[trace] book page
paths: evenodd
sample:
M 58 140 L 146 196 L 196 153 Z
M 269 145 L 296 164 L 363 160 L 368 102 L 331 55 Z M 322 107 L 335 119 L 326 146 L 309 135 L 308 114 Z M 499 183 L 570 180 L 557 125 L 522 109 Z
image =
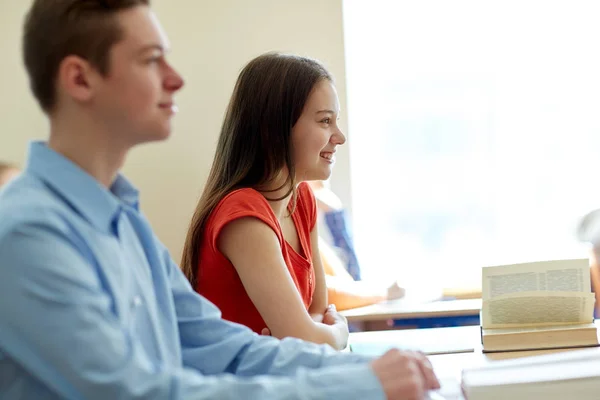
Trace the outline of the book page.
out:
M 593 322 L 593 313 L 595 301 L 594 293 L 542 292 L 524 292 L 503 295 L 491 300 L 483 301 L 482 314 L 482 324 L 484 329 L 511 328 L 515 327 L 578 324 L 588 324 Z
M 570 260 L 548 261 L 483 268 L 482 297 L 482 325 L 485 329 L 575 324 L 592 323 L 595 298 L 591 290 L 589 263 L 587 259 Z
M 591 293 L 591 288 L 588 258 L 568 260 L 548 261 L 509 265 L 504 266 L 484 267 L 482 271 L 483 280 L 482 285 L 482 296 L 484 301 L 509 293 L 514 293 L 538 291 L 571 292 Z
M 486 332 L 490 332 L 496 335 L 499 334 L 508 334 L 512 335 L 516 333 L 526 333 L 539 331 L 543 331 L 547 332 L 555 330 L 569 330 L 592 329 L 597 329 L 597 326 L 593 323 L 574 324 L 564 325 L 557 324 L 552 326 L 519 326 L 512 328 L 502 328 L 488 329 L 484 330 L 484 334 Z

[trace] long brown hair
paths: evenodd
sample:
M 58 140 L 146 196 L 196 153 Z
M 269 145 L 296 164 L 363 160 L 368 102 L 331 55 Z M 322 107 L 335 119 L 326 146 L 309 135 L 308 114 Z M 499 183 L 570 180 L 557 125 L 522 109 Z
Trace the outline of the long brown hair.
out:
M 252 60 L 242 70 L 237 81 L 225 115 L 212 167 L 202 195 L 196 208 L 186 237 L 181 264 L 181 268 L 192 285 L 196 284 L 197 263 L 205 224 L 216 205 L 229 193 L 240 188 L 250 187 L 265 192 L 264 188 L 286 168 L 289 173 L 283 185 L 275 190 L 288 187 L 287 193 L 282 197 L 274 200 L 280 200 L 292 194 L 295 199 L 295 170 L 292 158 L 291 130 L 298 120 L 309 96 L 316 84 L 323 80 L 333 81 L 332 77 L 323 65 L 315 60 L 303 57 L 278 53 L 267 53 Z

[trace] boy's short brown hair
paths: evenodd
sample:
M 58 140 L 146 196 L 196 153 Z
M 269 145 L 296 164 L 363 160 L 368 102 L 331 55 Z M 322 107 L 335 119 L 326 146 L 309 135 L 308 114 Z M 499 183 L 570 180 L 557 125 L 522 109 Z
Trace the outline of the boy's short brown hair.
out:
M 120 11 L 141 5 L 149 6 L 150 0 L 35 0 L 25 18 L 23 37 L 23 56 L 32 91 L 43 110 L 48 113 L 54 108 L 56 100 L 56 79 L 60 63 L 68 55 L 76 55 L 88 61 L 102 74 L 107 74 L 109 65 L 109 54 L 111 47 L 121 39 L 123 34 L 115 16 Z

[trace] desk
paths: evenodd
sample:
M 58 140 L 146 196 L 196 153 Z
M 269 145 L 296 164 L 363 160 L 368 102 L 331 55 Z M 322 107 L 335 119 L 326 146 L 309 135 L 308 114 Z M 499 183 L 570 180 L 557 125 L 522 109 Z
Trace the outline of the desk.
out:
M 578 348 L 534 350 L 505 352 L 483 353 L 481 343 L 479 326 L 462 326 L 457 327 L 422 329 L 392 330 L 364 332 L 354 332 L 350 334 L 348 343 L 352 352 L 373 356 L 378 356 L 395 347 L 410 350 L 417 350 L 431 356 L 440 355 L 449 355 L 455 353 L 472 353 L 479 354 L 479 359 L 485 361 L 507 359 L 566 351 L 578 350 Z M 600 321 L 596 321 L 597 328 L 600 342 Z
M 447 400 L 464 400 L 460 391 L 460 386 L 462 370 L 466 368 L 478 367 L 496 360 L 502 360 L 549 354 L 570 351 L 576 351 L 581 349 L 574 348 L 572 349 L 558 349 L 526 351 L 495 353 L 481 353 L 481 351 L 477 351 L 470 353 L 434 355 L 428 357 L 433 366 L 434 370 L 440 381 L 442 386 L 440 393 Z M 600 354 L 600 346 L 592 349 Z
M 376 331 L 351 333 L 349 339 L 349 346 L 352 352 L 372 356 L 378 356 L 383 354 L 388 350 L 395 347 L 411 350 L 421 351 L 428 355 L 459 353 L 472 353 L 481 348 L 479 326 L 462 326 L 455 327 Z
M 431 328 L 441 326 L 466 325 L 479 325 L 479 315 L 481 308 L 481 299 L 452 300 L 444 301 L 436 301 L 425 303 L 416 303 L 400 299 L 393 301 L 383 302 L 364 307 L 342 311 L 341 314 L 345 316 L 349 322 L 359 324 L 361 329 L 367 331 L 392 329 L 400 327 L 409 328 Z
M 462 299 L 482 299 L 482 292 L 481 287 L 472 287 L 470 288 L 444 288 L 442 291 L 443 297 L 447 298 Z
M 495 360 L 511 359 L 539 355 L 580 350 L 576 348 L 570 349 L 554 349 L 490 353 L 482 353 L 481 347 L 479 326 L 462 326 L 461 327 L 406 330 L 400 330 L 373 332 L 359 332 L 350 334 L 349 344 L 352 351 L 361 354 L 373 356 L 381 355 L 388 349 L 394 347 L 423 351 L 427 354 L 443 386 L 441 393 L 447 400 L 457 400 L 462 399 L 459 389 L 462 369 L 480 366 Z M 594 349 L 600 353 L 600 346 Z

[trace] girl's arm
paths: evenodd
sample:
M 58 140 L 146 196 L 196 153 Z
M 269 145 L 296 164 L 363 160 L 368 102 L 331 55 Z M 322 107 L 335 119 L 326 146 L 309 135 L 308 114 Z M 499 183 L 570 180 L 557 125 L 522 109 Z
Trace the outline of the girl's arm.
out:
M 250 298 L 264 320 L 272 335 L 277 338 L 294 337 L 317 343 L 326 343 L 337 349 L 345 348 L 348 336 L 348 328 L 345 319 L 338 314 L 329 312 L 328 325 L 314 321 L 307 311 L 286 266 L 277 236 L 269 226 L 256 218 L 246 217 L 229 222 L 222 230 L 217 240 L 217 247 L 233 264 Z M 327 295 L 322 293 L 324 286 L 324 275 L 321 270 L 321 275 L 314 284 L 319 288 L 319 295 L 315 291 L 320 307 L 324 307 L 318 312 L 326 313 Z
M 312 252 L 312 261 L 315 274 L 315 288 L 311 305 L 308 312 L 312 315 L 323 315 L 328 305 L 327 285 L 326 282 L 325 273 L 319 248 L 319 240 L 317 224 L 315 224 L 310 236 L 310 240 Z

